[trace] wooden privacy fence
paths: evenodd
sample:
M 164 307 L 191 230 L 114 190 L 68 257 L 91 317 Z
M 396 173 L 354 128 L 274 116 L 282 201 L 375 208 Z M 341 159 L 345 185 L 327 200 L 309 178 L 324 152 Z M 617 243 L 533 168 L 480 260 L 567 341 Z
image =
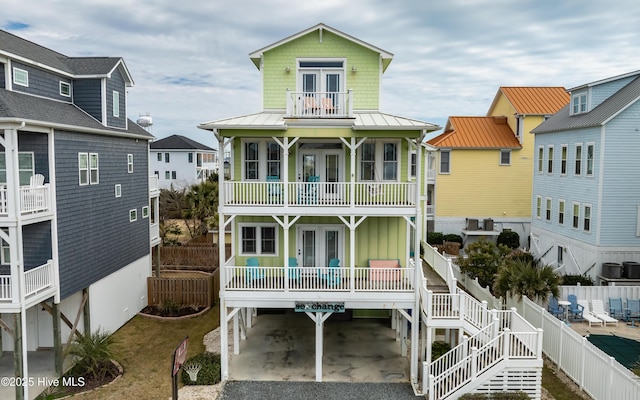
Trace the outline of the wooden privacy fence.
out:
M 171 301 L 177 304 L 186 306 L 209 307 L 214 305 L 214 298 L 215 294 L 214 285 L 214 276 L 209 276 L 205 277 L 168 277 L 164 278 L 148 277 L 147 281 L 149 306 L 160 306 L 167 301 Z
M 180 266 L 199 267 L 200 270 L 209 270 L 213 271 L 219 267 L 219 254 L 217 245 L 201 246 L 193 246 L 163 246 L 159 247 L 160 253 L 160 263 L 164 266 Z M 230 245 L 226 245 L 226 249 L 227 257 L 229 257 L 231 249 Z

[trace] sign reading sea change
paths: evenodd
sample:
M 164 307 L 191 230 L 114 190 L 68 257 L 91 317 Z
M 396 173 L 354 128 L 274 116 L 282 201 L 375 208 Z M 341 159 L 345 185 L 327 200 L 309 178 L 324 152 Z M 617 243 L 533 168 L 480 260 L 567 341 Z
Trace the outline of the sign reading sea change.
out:
M 345 307 L 344 302 L 329 303 L 327 302 L 295 302 L 295 312 L 324 312 L 345 313 Z

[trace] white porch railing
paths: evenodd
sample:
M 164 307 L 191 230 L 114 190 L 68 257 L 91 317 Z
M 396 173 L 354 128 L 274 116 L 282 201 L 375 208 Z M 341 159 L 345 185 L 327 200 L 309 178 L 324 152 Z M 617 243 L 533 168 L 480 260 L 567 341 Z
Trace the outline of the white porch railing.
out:
M 47 263 L 29 270 L 24 273 L 25 289 L 24 288 L 25 298 L 27 298 L 44 290 L 54 287 L 55 282 L 53 261 L 49 260 Z M 14 301 L 13 296 L 15 288 L 15 286 L 19 284 L 18 282 L 13 282 L 10 275 L 0 275 L 0 301 Z
M 29 186 L 23 186 L 19 188 L 20 210 L 21 215 L 41 212 L 49 210 L 51 198 L 50 193 L 50 184 L 45 184 L 45 185 L 33 187 Z M 0 186 L 0 215 L 7 215 L 9 211 L 8 186 Z
M 353 94 L 352 90 L 345 92 L 293 92 L 287 89 L 286 114 L 287 117 L 329 118 L 339 118 L 352 117 L 353 113 Z
M 150 193 L 160 192 L 159 191 L 159 180 L 158 176 L 154 174 L 149 176 L 149 189 Z
M 224 181 L 223 205 L 234 206 L 319 206 L 369 206 L 414 207 L 416 184 L 411 182 L 357 182 L 352 184 L 348 182 L 291 182 L 287 184 L 288 193 L 285 197 L 285 184 L 281 182 L 250 182 Z
M 226 281 L 224 286 L 225 290 L 276 291 L 341 291 L 364 292 L 412 292 L 414 268 L 380 268 L 372 269 L 368 268 L 332 267 L 302 267 L 290 268 L 287 275 L 283 267 L 223 266 Z

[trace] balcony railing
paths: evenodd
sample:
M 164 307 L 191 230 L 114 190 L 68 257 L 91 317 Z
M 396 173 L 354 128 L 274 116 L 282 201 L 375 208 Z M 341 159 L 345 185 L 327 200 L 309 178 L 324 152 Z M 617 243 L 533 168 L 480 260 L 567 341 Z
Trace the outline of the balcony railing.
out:
M 46 185 L 31 187 L 33 186 L 23 186 L 19 188 L 20 209 L 20 213 L 24 215 L 47 211 L 50 209 L 51 196 L 50 195 L 50 184 L 44 184 Z M 0 186 L 0 215 L 7 215 L 9 211 L 9 198 L 7 186 Z
M 24 291 L 25 298 L 35 295 L 47 289 L 53 288 L 55 284 L 54 269 L 53 261 L 49 260 L 47 263 L 29 270 L 24 273 L 25 286 Z M 13 298 L 13 294 L 17 292 L 17 286 L 20 282 L 13 282 L 10 275 L 0 275 L 0 301 L 12 301 L 16 302 L 19 300 Z
M 286 184 L 287 192 L 285 196 L 285 182 L 248 182 L 224 181 L 224 189 L 223 204 L 229 206 L 317 206 L 379 206 L 402 207 L 414 207 L 416 184 L 412 182 L 345 182 L 290 182 Z
M 328 267 L 302 267 L 290 268 L 287 275 L 283 267 L 258 267 L 236 266 L 223 266 L 226 279 L 225 290 L 275 291 L 340 291 L 363 292 L 409 292 L 413 291 L 414 268 L 370 268 Z
M 287 102 L 286 117 L 317 118 L 344 118 L 353 116 L 353 92 L 350 90 L 346 92 L 294 92 L 287 90 Z

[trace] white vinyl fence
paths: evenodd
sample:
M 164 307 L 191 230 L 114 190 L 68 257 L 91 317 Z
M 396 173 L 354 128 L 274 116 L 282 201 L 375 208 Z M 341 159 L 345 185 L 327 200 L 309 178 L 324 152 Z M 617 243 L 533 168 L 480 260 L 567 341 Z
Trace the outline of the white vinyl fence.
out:
M 522 314 L 534 327 L 544 329 L 543 342 L 543 352 L 566 374 L 574 381 L 588 394 L 596 400 L 640 400 L 640 379 L 624 366 L 589 342 L 586 338 L 574 331 L 563 322 L 550 314 L 542 307 L 525 297 L 522 304 Z

